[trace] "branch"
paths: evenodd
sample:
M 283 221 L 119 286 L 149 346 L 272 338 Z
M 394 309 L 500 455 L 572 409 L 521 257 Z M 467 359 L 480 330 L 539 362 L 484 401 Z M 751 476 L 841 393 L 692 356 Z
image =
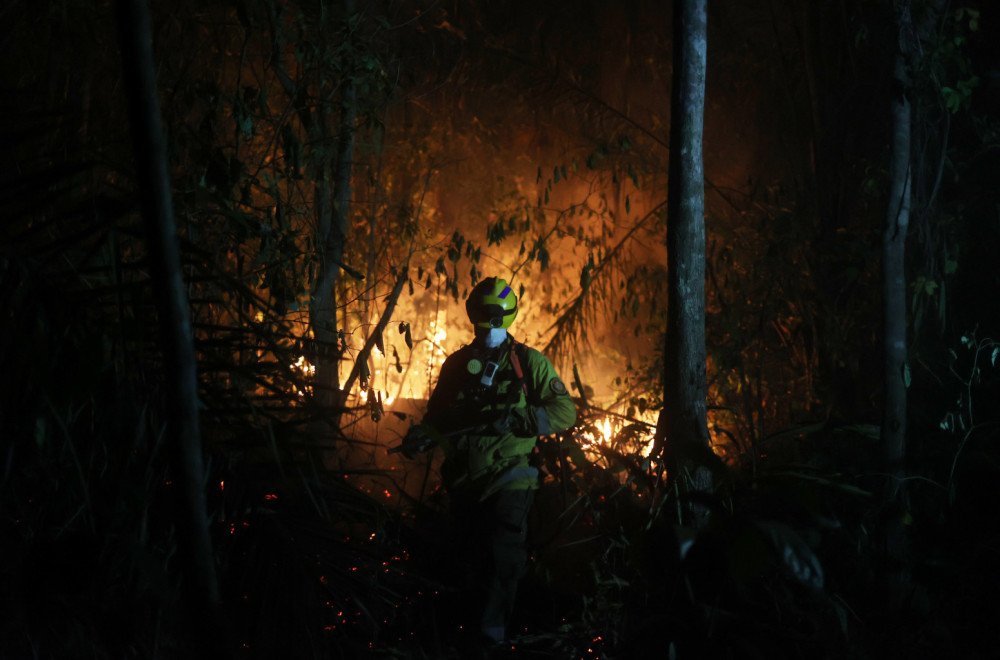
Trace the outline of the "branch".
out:
M 668 201 L 663 201 L 652 209 L 632 226 L 621 240 L 609 251 L 605 257 L 591 272 L 590 282 L 584 287 L 573 301 L 567 304 L 559 314 L 556 319 L 544 332 L 548 333 L 554 329 L 564 329 L 568 326 L 573 332 L 556 332 L 544 348 L 544 352 L 558 355 L 564 350 L 565 344 L 569 342 L 583 325 L 582 317 L 586 309 L 587 298 L 594 283 L 605 271 L 606 266 L 619 256 L 627 242 L 631 240 L 636 232 L 641 228 L 666 205 Z
M 359 376 L 361 365 L 366 362 L 376 341 L 376 337 L 381 336 L 389 322 L 404 285 L 408 278 L 408 261 L 401 269 L 391 292 L 388 297 L 385 309 L 375 328 L 369 335 L 355 362 L 342 390 L 342 401 L 346 401 L 347 396 Z

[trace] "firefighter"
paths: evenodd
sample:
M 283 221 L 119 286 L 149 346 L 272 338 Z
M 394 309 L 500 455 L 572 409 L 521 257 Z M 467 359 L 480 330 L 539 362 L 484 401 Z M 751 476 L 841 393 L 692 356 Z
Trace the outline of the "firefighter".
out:
M 518 342 L 507 332 L 518 314 L 517 297 L 503 278 L 487 278 L 476 284 L 465 305 L 474 330 L 474 340 L 445 359 L 422 423 L 411 428 L 402 445 L 410 457 L 435 445 L 443 448 L 442 480 L 448 492 L 452 511 L 471 552 L 474 597 L 480 630 L 486 643 L 504 642 L 519 580 L 524 574 L 527 561 L 527 519 L 540 476 L 530 459 L 538 437 L 567 430 L 576 420 L 575 404 L 549 360 L 541 353 Z

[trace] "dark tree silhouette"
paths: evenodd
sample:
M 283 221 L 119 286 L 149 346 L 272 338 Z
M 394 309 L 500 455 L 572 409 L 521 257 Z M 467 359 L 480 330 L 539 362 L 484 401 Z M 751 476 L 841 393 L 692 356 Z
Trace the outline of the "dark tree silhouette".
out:
M 196 363 L 188 302 L 181 273 L 177 227 L 174 217 L 165 142 L 154 71 L 149 11 L 144 0 L 120 0 L 117 4 L 117 20 L 141 206 L 147 235 L 148 255 L 159 322 L 165 374 L 166 442 L 170 449 L 171 465 L 178 501 L 176 521 L 185 593 L 194 624 L 201 629 L 198 634 L 203 657 L 219 657 L 223 647 L 216 622 L 220 597 L 206 510 L 204 469 L 199 425 Z
M 928 0 L 922 3 L 906 0 L 894 6 L 897 42 L 893 60 L 892 91 L 890 98 L 890 136 L 889 191 L 882 245 L 883 300 L 884 396 L 881 430 L 882 453 L 888 478 L 887 499 L 894 504 L 892 515 L 888 517 L 885 542 L 889 565 L 889 595 L 891 607 L 898 608 L 901 604 L 908 579 L 903 570 L 906 548 L 906 535 L 903 521 L 904 495 L 902 491 L 906 454 L 907 422 L 907 390 L 910 378 L 907 356 L 907 314 L 906 241 L 909 230 L 914 181 L 912 148 L 913 114 L 910 97 L 914 94 L 913 72 L 922 49 L 921 41 L 926 40 L 941 10 L 942 0 Z M 913 12 L 921 8 L 925 10 L 920 17 L 914 17 Z

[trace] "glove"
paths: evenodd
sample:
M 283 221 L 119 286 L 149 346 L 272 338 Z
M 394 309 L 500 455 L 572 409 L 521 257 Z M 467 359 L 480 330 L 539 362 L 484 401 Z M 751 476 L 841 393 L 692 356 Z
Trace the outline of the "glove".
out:
M 413 459 L 420 453 L 427 451 L 430 447 L 432 440 L 430 436 L 422 425 L 415 425 L 410 428 L 404 437 L 401 446 L 401 453 L 408 459 Z
M 530 408 L 512 408 L 504 415 L 493 422 L 492 427 L 495 432 L 500 435 L 504 435 L 509 433 L 519 437 L 529 438 L 538 435 L 538 427 Z

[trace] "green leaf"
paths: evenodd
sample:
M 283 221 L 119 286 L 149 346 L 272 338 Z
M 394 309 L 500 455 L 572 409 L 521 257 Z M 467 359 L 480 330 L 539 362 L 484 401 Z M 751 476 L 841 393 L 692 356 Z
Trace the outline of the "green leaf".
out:
M 253 119 L 249 116 L 245 116 L 240 123 L 240 132 L 244 137 L 249 138 L 253 136 Z
M 997 359 L 999 353 L 1000 355 L 1000 347 L 995 347 L 992 353 L 991 358 L 991 364 L 996 367 L 996 363 Z
M 910 368 L 908 363 L 904 363 L 903 368 L 903 379 L 905 387 L 909 389 L 911 382 L 911 375 Z
M 941 90 L 942 95 L 944 98 L 947 109 L 953 114 L 958 112 L 961 106 L 962 100 L 962 95 L 950 87 L 944 86 Z

